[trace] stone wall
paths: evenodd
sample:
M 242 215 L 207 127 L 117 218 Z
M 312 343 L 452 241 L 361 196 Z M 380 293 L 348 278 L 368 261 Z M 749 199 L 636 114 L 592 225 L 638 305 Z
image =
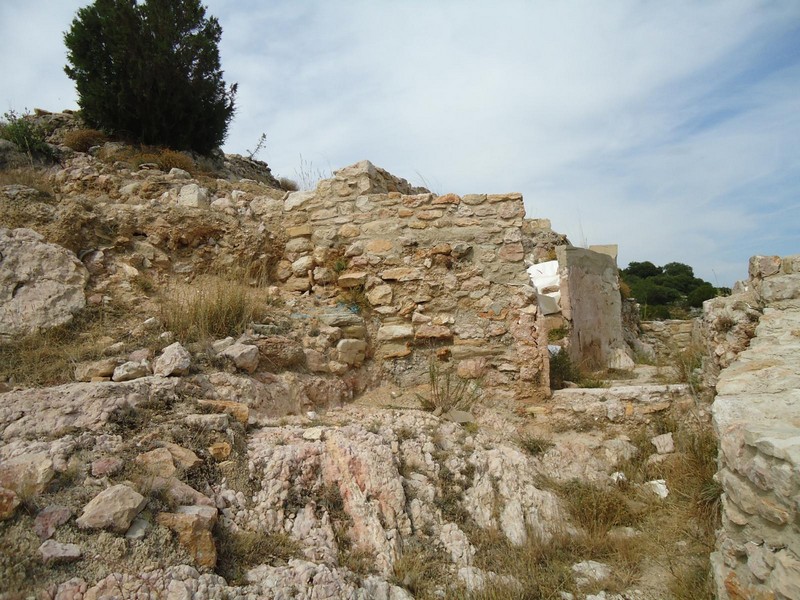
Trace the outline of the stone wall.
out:
M 719 375 L 716 398 L 713 405 L 713 423 L 720 442 L 718 481 L 722 484 L 723 519 L 712 561 L 718 597 L 723 600 L 759 598 L 800 599 L 800 418 L 800 255 L 788 257 L 753 257 L 750 264 L 750 281 L 728 302 L 756 303 L 764 309 L 749 346 L 736 354 L 736 358 Z M 706 304 L 706 311 L 713 310 L 716 303 Z M 724 329 L 730 332 L 729 323 L 727 316 Z M 709 323 L 721 317 L 710 316 Z
M 344 303 L 364 315 L 367 326 L 368 355 L 378 360 L 385 375 L 406 386 L 427 382 L 429 361 L 434 357 L 443 369 L 451 369 L 464 379 L 481 379 L 483 389 L 492 391 L 493 397 L 530 398 L 549 394 L 546 347 L 534 291 L 526 274 L 526 265 L 537 257 L 550 254 L 563 237 L 553 233 L 546 221 L 526 221 L 521 194 L 437 195 L 413 186 L 366 161 L 335 172 L 335 177 L 321 182 L 315 191 L 289 193 L 282 205 L 282 216 L 288 241 L 277 275 L 285 288 Z M 276 209 L 272 205 L 263 207 L 266 213 Z
M 570 246 L 558 248 L 558 258 L 561 275 L 561 304 L 563 316 L 570 323 L 569 350 L 571 361 L 585 370 L 594 370 L 606 368 L 627 369 L 633 368 L 632 352 L 624 340 L 622 325 L 622 304 L 617 266 L 613 257 L 607 254 Z

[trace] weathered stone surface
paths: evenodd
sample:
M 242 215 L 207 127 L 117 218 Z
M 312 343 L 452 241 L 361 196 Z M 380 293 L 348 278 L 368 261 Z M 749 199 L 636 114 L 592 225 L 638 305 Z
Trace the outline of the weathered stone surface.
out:
M 615 262 L 610 256 L 575 247 L 560 247 L 558 251 L 558 263 L 561 270 L 566 272 L 566 285 L 561 285 L 561 308 L 565 317 L 571 321 L 569 353 L 574 364 L 580 364 L 589 369 L 614 368 L 633 368 L 632 353 L 624 341 L 621 318 L 621 301 L 619 292 L 618 273 Z
M 391 286 L 387 285 L 379 285 L 367 292 L 367 298 L 371 305 L 376 306 L 384 306 L 392 304 L 393 294 Z
M 457 368 L 457 375 L 463 379 L 478 379 L 484 376 L 487 370 L 488 364 L 485 358 L 475 358 L 459 361 Z
M 0 320 L 0 336 L 21 335 L 67 323 L 86 305 L 84 289 L 89 277 L 88 271 L 73 253 L 60 246 L 46 243 L 41 235 L 29 229 L 0 229 Z
M 40 511 L 36 517 L 34 523 L 34 531 L 42 541 L 49 539 L 55 532 L 57 527 L 67 522 L 72 517 L 72 511 L 68 507 L 57 505 L 51 505 Z
M 82 557 L 82 551 L 79 545 L 67 543 L 60 543 L 53 540 L 47 540 L 40 545 L 39 549 L 43 562 L 47 563 L 60 562 L 69 562 L 77 560 Z
M 258 346 L 250 344 L 235 343 L 224 349 L 220 354 L 225 357 L 230 358 L 238 369 L 250 373 L 255 372 L 258 366 L 261 354 Z
M 339 362 L 353 366 L 360 366 L 364 361 L 366 353 L 367 345 L 363 340 L 357 339 L 343 339 L 338 342 L 336 347 L 338 363 Z
M 282 336 L 272 336 L 255 341 L 255 345 L 258 347 L 261 359 L 261 366 L 266 369 L 271 370 L 278 370 L 303 365 L 305 361 L 305 355 L 302 345 L 294 339 Z
M 100 493 L 84 507 L 82 515 L 76 521 L 80 529 L 108 529 L 123 534 L 128 528 L 132 520 L 147 505 L 147 499 L 131 488 L 123 484 L 117 484 Z
M 217 555 L 214 540 L 211 530 L 217 519 L 217 510 L 206 506 L 185 506 L 179 508 L 177 513 L 159 513 L 156 518 L 158 524 L 169 528 L 177 533 L 179 541 L 193 557 L 198 566 L 212 568 L 216 567 Z
M 216 461 L 220 462 L 228 459 L 230 455 L 232 450 L 231 445 L 227 442 L 216 442 L 207 448 L 209 453 Z
M 297 277 L 307 277 L 309 272 L 313 270 L 314 266 L 314 258 L 311 256 L 303 256 L 292 262 L 291 267 L 292 273 Z
M 178 205 L 193 208 L 200 208 L 204 209 L 209 207 L 209 198 L 207 189 L 195 183 L 191 183 L 183 186 L 180 191 L 177 201 Z
M 10 518 L 13 514 L 15 510 L 19 505 L 21 501 L 15 492 L 0 486 L 0 521 Z
M 203 461 L 191 450 L 174 443 L 168 442 L 163 442 L 163 446 L 167 449 L 171 456 L 175 465 L 185 470 L 193 468 L 200 465 Z
M 585 587 L 594 583 L 600 582 L 610 577 L 612 573 L 611 569 L 607 564 L 592 560 L 588 560 L 572 565 L 571 569 L 575 577 L 576 584 L 580 587 Z
M 149 376 L 151 372 L 151 367 L 148 360 L 140 360 L 138 361 L 128 361 L 115 368 L 112 377 L 112 381 L 117 382 L 125 382 Z
M 658 454 L 668 454 L 674 452 L 675 448 L 672 433 L 670 432 L 655 437 L 651 439 L 651 442 L 655 447 Z
M 117 359 L 109 358 L 80 365 L 75 369 L 75 378 L 77 381 L 88 382 L 98 378 L 110 378 L 119 363 Z
M 418 327 L 415 332 L 415 338 L 420 339 L 446 340 L 453 338 L 453 333 L 449 327 L 442 325 L 423 324 Z
M 355 271 L 353 272 L 347 272 L 340 275 L 337 280 L 338 286 L 344 288 L 350 288 L 365 284 L 367 277 L 367 272 Z
M 231 416 L 242 424 L 247 424 L 249 417 L 249 407 L 245 404 L 233 401 L 211 400 L 199 400 L 198 404 L 220 413 L 225 413 Z
M 188 374 L 191 364 L 191 356 L 187 350 L 178 342 L 174 343 L 166 347 L 154 364 L 153 371 L 155 375 L 163 377 L 174 376 L 182 376 Z
M 18 496 L 22 498 L 32 498 L 43 493 L 54 476 L 53 461 L 44 453 L 32 453 L 18 456 L 0 463 L 0 487 L 13 491 Z
M 410 325 L 384 325 L 378 330 L 377 339 L 380 341 L 390 341 L 410 338 L 414 336 L 414 328 Z
M 121 459 L 114 457 L 107 457 L 93 461 L 91 465 L 91 474 L 95 477 L 101 477 L 110 476 L 115 474 L 122 470 L 124 464 Z
M 422 279 L 423 277 L 421 270 L 416 268 L 406 267 L 398 267 L 394 268 L 388 269 L 380 273 L 381 278 L 388 281 L 399 281 L 403 282 L 414 281 Z

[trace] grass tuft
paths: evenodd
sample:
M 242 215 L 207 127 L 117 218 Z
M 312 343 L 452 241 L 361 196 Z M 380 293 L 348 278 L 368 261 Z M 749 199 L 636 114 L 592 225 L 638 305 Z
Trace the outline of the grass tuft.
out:
M 101 131 L 93 129 L 80 128 L 82 129 L 71 130 L 64 135 L 63 144 L 75 151 L 84 153 L 88 152 L 91 147 L 100 145 L 108 141 L 108 137 Z
M 254 532 L 250 531 L 232 531 L 218 524 L 215 529 L 215 537 L 217 541 L 218 557 L 216 572 L 227 580 L 229 584 L 242 584 L 247 570 L 261 564 L 277 565 L 284 564 L 293 558 L 301 557 L 301 548 L 297 542 L 284 533 L 270 533 L 263 531 Z
M 430 358 L 428 371 L 430 388 L 430 393 L 429 397 L 416 394 L 424 410 L 447 412 L 454 409 L 468 411 L 481 395 L 481 390 L 477 383 L 461 378 L 449 371 L 442 371 L 435 359 Z
M 182 341 L 200 341 L 241 335 L 250 323 L 256 321 L 263 317 L 267 307 L 267 302 L 262 289 L 250 287 L 243 279 L 233 279 L 208 275 L 199 277 L 190 285 L 175 285 L 167 288 L 160 300 L 160 312 L 161 320 L 167 330 L 171 331 Z

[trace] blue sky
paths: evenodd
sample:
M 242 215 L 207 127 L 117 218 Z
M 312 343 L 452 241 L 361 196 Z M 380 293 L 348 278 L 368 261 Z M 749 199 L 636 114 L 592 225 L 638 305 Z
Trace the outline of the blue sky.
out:
M 241 153 L 254 147 L 262 131 L 268 138 L 261 156 L 277 174 L 297 179 L 301 154 L 308 170 L 326 173 L 365 158 L 395 174 L 440 193 L 523 192 L 529 217 L 546 217 L 576 245 L 619 243 L 621 266 L 630 261 L 686 262 L 703 278 L 724 286 L 744 277 L 751 254 L 800 254 L 800 2 L 736 0 L 693 2 L 611 1 L 396 1 L 338 0 L 300 1 L 207 0 L 208 11 L 224 26 L 221 52 L 226 81 L 239 83 L 238 112 L 224 149 Z M 66 59 L 61 37 L 82 1 L 56 0 L 26 4 L 0 0 L 0 108 L 76 108 L 74 88 L 61 69 Z

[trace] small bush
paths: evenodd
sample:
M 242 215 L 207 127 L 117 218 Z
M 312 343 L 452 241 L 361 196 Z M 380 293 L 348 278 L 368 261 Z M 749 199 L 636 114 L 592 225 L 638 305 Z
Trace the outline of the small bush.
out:
M 162 170 L 167 172 L 173 168 L 177 168 L 191 173 L 196 169 L 196 165 L 193 159 L 181 152 L 167 149 L 159 151 L 157 163 Z
M 76 129 L 68 132 L 64 135 L 63 144 L 76 151 L 86 153 L 91 147 L 103 144 L 108 140 L 107 136 L 101 131 L 94 129 Z
M 32 162 L 35 158 L 44 158 L 52 161 L 57 157 L 54 149 L 46 142 L 44 129 L 34 124 L 26 115 L 19 116 L 14 110 L 4 113 L 4 121 L 0 122 L 0 137 L 14 143 L 21 151 L 26 153 Z
M 593 484 L 578 480 L 572 480 L 562 487 L 561 492 L 573 519 L 591 535 L 605 535 L 612 527 L 633 525 L 634 516 L 623 493 L 613 488 L 601 488 Z
M 390 579 L 391 583 L 405 588 L 416 598 L 429 598 L 434 597 L 435 589 L 443 585 L 448 565 L 450 561 L 431 547 L 420 544 L 414 544 L 404 549 L 403 555 L 396 560 L 393 566 L 393 575 Z
M 532 456 L 537 456 L 545 452 L 554 445 L 551 441 L 534 435 L 526 435 L 521 437 L 519 441 L 520 446 Z
M 550 386 L 552 390 L 558 390 L 566 387 L 566 382 L 575 382 L 581 377 L 577 369 L 573 364 L 565 348 L 560 350 L 562 351 L 550 355 L 549 363 L 550 371 Z
M 108 334 L 118 316 L 113 306 L 104 308 L 88 308 L 75 316 L 69 324 L 36 333 L 4 340 L 0 338 L 0 381 L 9 380 L 26 387 L 55 385 L 73 381 L 75 366 L 78 362 L 100 359 L 102 347 L 98 346 L 96 339 Z
M 548 332 L 548 341 L 552 343 L 561 340 L 569 334 L 569 328 L 566 326 L 561 326 L 556 328 L 549 330 Z

